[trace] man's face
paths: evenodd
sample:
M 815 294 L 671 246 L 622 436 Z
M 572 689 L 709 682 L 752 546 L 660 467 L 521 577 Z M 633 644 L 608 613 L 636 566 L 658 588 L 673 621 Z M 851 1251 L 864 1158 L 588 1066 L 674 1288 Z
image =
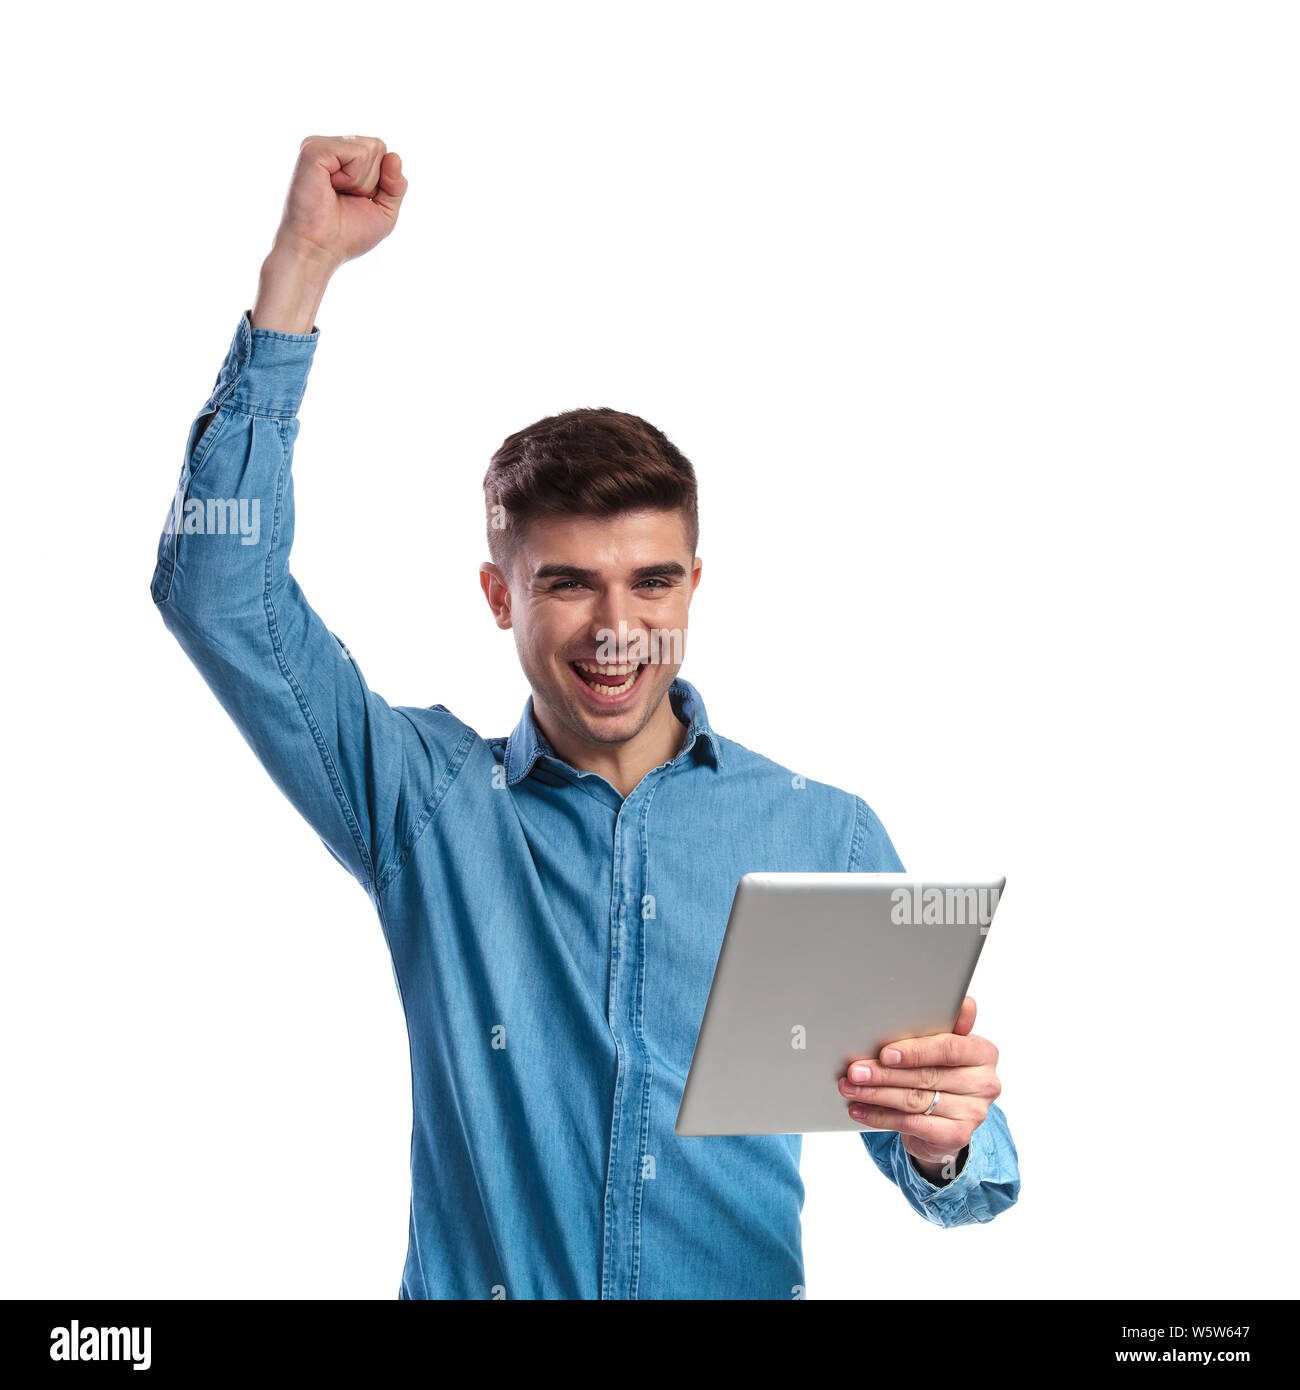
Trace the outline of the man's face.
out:
M 540 518 L 528 523 L 518 545 L 508 588 L 495 564 L 482 566 L 482 583 L 499 625 L 513 629 L 520 662 L 535 696 L 553 720 L 576 737 L 593 743 L 618 744 L 633 738 L 654 715 L 681 665 L 690 599 L 699 580 L 701 562 L 689 552 L 684 516 L 680 511 L 644 510 L 607 517 Z

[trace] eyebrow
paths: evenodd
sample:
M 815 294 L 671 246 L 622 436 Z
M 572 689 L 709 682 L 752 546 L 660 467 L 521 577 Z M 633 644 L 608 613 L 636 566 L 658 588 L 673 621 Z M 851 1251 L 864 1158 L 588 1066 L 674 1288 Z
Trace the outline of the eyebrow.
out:
M 551 563 L 540 566 L 533 574 L 533 579 L 565 578 L 581 580 L 590 582 L 601 578 L 598 570 L 560 563 Z M 687 571 L 683 565 L 676 561 L 664 561 L 635 568 L 631 573 L 633 580 L 655 577 L 685 579 Z

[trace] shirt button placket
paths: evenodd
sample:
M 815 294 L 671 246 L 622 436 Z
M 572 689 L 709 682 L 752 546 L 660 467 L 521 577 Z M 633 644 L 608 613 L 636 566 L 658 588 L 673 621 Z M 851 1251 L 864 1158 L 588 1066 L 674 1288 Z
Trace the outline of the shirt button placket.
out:
M 636 934 L 630 922 L 627 901 L 637 882 L 636 865 L 629 862 L 627 835 L 634 832 L 640 801 L 627 798 L 618 812 L 614 832 L 610 919 L 611 947 L 611 976 L 607 1002 L 607 1020 L 616 1043 L 618 1072 L 611 1128 L 611 1148 L 605 1196 L 606 1231 L 601 1295 L 606 1298 L 629 1298 L 632 1292 L 635 1246 L 633 1226 L 642 1156 L 643 1061 L 636 1035 L 639 965 Z
M 623 898 L 622 860 L 623 825 L 621 810 L 615 819 L 609 927 L 610 937 L 610 976 L 607 995 L 607 1022 L 616 1045 L 616 1073 L 610 1135 L 610 1150 L 604 1202 L 605 1232 L 601 1286 L 603 1298 L 621 1298 L 628 1241 L 628 1224 L 630 1209 L 625 1199 L 624 1150 L 627 1134 L 624 1122 L 626 1092 L 633 1079 L 628 1073 L 629 1056 L 625 1031 L 621 1025 L 622 1003 L 626 965 L 623 956 L 622 906 Z

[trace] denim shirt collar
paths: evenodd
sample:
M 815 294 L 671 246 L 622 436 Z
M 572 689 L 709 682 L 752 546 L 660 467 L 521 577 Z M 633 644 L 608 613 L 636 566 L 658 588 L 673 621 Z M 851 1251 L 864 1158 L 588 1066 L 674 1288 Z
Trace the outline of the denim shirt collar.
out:
M 531 692 L 524 705 L 522 716 L 508 739 L 505 763 L 507 785 L 513 785 L 528 774 L 537 760 L 543 756 L 568 767 L 558 756 L 536 724 L 532 708 Z M 705 740 L 712 754 L 714 768 L 721 770 L 723 758 L 720 740 L 709 724 L 703 701 L 695 687 L 680 677 L 676 677 L 669 689 L 669 699 L 675 716 L 687 726 L 687 734 L 678 757 L 689 752 L 700 738 Z

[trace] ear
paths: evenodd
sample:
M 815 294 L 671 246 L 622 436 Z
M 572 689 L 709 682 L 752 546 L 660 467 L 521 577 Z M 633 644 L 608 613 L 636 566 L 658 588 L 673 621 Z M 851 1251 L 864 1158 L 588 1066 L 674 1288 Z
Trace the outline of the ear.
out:
M 503 630 L 511 629 L 511 597 L 508 584 L 501 569 L 494 563 L 489 561 L 480 565 L 480 583 L 497 626 Z

